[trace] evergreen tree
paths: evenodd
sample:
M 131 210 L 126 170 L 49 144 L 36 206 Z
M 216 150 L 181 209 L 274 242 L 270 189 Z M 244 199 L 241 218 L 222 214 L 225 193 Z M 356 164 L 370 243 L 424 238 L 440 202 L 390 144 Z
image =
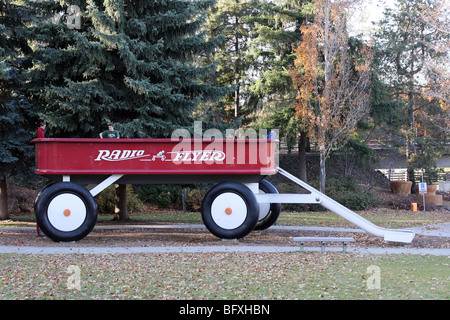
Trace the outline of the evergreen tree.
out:
M 298 41 L 300 37 L 299 27 L 305 19 L 305 12 L 308 8 L 309 4 L 302 0 L 265 1 L 247 0 L 219 0 L 214 7 L 210 10 L 205 28 L 211 36 L 224 35 L 226 39 L 222 45 L 217 49 L 214 56 L 218 63 L 213 82 L 229 85 L 234 85 L 234 92 L 230 93 L 223 101 L 202 106 L 196 111 L 202 118 L 219 122 L 224 121 L 231 122 L 238 116 L 237 120 L 241 126 L 250 126 L 256 129 L 266 129 L 280 127 L 282 136 L 287 138 L 288 146 L 292 147 L 299 141 L 304 152 L 306 146 L 301 124 L 294 116 L 295 111 L 293 107 L 296 93 L 293 87 L 288 68 L 292 66 L 295 59 L 291 46 Z M 306 164 L 303 151 L 299 155 L 301 166 L 300 173 L 301 179 L 306 180 Z
M 218 103 L 214 103 L 202 106 L 196 112 L 203 120 L 210 120 L 216 123 L 226 122 L 227 123 L 232 123 L 242 117 L 241 108 L 243 104 L 241 96 L 243 91 L 245 90 L 246 80 L 249 64 L 245 57 L 247 53 L 250 40 L 252 27 L 249 23 L 249 16 L 255 12 L 255 8 L 251 6 L 251 1 L 245 0 L 217 0 L 216 4 L 208 11 L 208 16 L 203 28 L 211 39 L 222 35 L 223 40 L 218 48 L 216 49 L 212 58 L 217 62 L 217 67 L 211 82 L 216 83 L 220 85 L 232 87 L 232 90 Z
M 215 52 L 214 57 L 218 64 L 215 75 L 212 81 L 223 85 L 234 86 L 234 90 L 220 104 L 203 107 L 198 113 L 211 118 L 216 122 L 225 121 L 230 122 L 237 118 L 242 117 L 242 125 L 249 125 L 255 112 L 259 113 L 263 101 L 266 106 L 268 101 L 280 101 L 281 96 L 289 92 L 295 96 L 287 67 L 293 64 L 295 58 L 292 52 L 292 45 L 299 40 L 299 26 L 304 19 L 304 15 L 302 10 L 303 0 L 286 0 L 281 2 L 248 0 L 219 0 L 209 12 L 207 21 L 204 27 L 210 36 L 215 37 L 220 34 L 224 35 L 225 40 Z M 282 100 L 290 99 L 289 105 L 292 105 L 292 99 L 285 96 Z M 260 126 L 260 123 L 253 122 L 251 126 Z
M 442 0 L 397 0 L 397 4 L 396 9 L 386 9 L 384 13 L 385 17 L 380 22 L 380 27 L 376 35 L 378 49 L 380 54 L 380 62 L 377 70 L 386 82 L 396 91 L 397 95 L 405 95 L 408 106 L 409 125 L 412 132 L 415 132 L 415 96 L 420 90 L 421 85 L 420 80 L 420 75 L 423 74 L 425 62 L 436 58 L 438 54 L 430 45 L 442 36 L 438 30 L 432 30 L 426 26 L 425 22 L 420 18 L 426 7 L 427 8 L 433 7 Z
M 169 137 L 174 129 L 192 125 L 190 116 L 194 107 L 205 98 L 216 99 L 225 91 L 202 80 L 207 79 L 214 65 L 196 66 L 195 57 L 210 52 L 217 46 L 217 38 L 206 41 L 199 29 L 203 21 L 205 10 L 213 4 L 210 0 L 194 1 L 171 0 L 167 1 L 95 0 L 52 1 L 28 2 L 40 14 L 30 30 L 30 37 L 36 47 L 33 53 L 33 68 L 29 69 L 30 84 L 29 91 L 38 108 L 33 109 L 34 114 L 47 122 L 50 136 L 96 137 L 108 122 L 114 122 L 122 137 Z
M 261 128 L 271 129 L 276 127 L 280 128 L 280 137 L 286 140 L 289 150 L 297 144 L 299 148 L 298 156 L 299 160 L 298 175 L 303 181 L 307 181 L 306 160 L 307 139 L 302 121 L 295 116 L 294 106 L 296 99 L 296 91 L 293 86 L 289 70 L 294 65 L 295 55 L 292 48 L 301 39 L 300 26 L 307 18 L 309 12 L 313 16 L 310 3 L 302 0 L 286 0 L 275 3 L 271 2 L 261 2 L 253 1 L 254 5 L 258 10 L 259 14 L 251 19 L 254 25 L 253 35 L 247 60 L 252 61 L 252 70 L 257 75 L 255 80 L 251 81 L 247 91 L 248 101 L 242 112 L 248 115 L 245 124 Z
M 303 1 L 291 1 L 287 0 L 277 4 L 272 2 L 264 3 L 254 2 L 259 11 L 258 16 L 254 17 L 253 20 L 255 26 L 249 52 L 247 59 L 253 61 L 252 68 L 253 72 L 257 75 L 255 80 L 251 84 L 248 89 L 248 93 L 249 97 L 247 107 L 247 114 L 253 111 L 271 114 L 292 106 L 295 101 L 296 92 L 293 88 L 290 74 L 288 69 L 294 64 L 295 59 L 295 55 L 293 51 L 293 45 L 297 43 L 301 37 L 299 26 L 305 21 L 304 6 Z M 280 126 L 286 122 L 279 123 L 276 120 L 272 125 Z M 283 113 L 292 114 L 292 111 L 283 111 Z
M 438 50 L 439 44 L 448 43 L 448 33 L 442 31 L 440 27 L 429 23 L 424 18 L 428 12 L 435 10 L 443 5 L 443 0 L 397 0 L 395 9 L 386 9 L 376 36 L 379 58 L 376 71 L 391 93 L 391 106 L 396 106 L 403 117 L 398 119 L 400 125 L 397 130 L 403 137 L 405 148 L 405 153 L 408 163 L 408 179 L 414 182 L 414 170 L 425 167 L 432 168 L 435 164 L 435 159 L 443 152 L 435 144 L 423 143 L 427 140 L 420 136 L 432 135 L 441 142 L 437 145 L 445 145 L 448 135 L 442 135 L 441 131 L 431 127 L 435 122 L 433 118 L 442 119 L 442 115 L 449 114 L 441 107 L 440 97 L 426 97 L 427 77 L 427 65 L 434 64 L 447 67 L 448 53 Z M 427 156 L 419 156 L 423 152 Z M 435 157 L 429 157 L 432 152 Z
M 7 189 L 6 178 L 10 175 L 27 170 L 27 162 L 32 154 L 32 148 L 29 142 L 32 138 L 28 131 L 27 122 L 25 115 L 26 110 L 30 108 L 30 104 L 21 90 L 23 80 L 21 71 L 25 65 L 26 61 L 24 54 L 28 53 L 29 49 L 26 42 L 22 36 L 22 16 L 27 13 L 23 8 L 12 3 L 6 0 L 0 0 L 0 219 L 8 219 L 7 194 Z

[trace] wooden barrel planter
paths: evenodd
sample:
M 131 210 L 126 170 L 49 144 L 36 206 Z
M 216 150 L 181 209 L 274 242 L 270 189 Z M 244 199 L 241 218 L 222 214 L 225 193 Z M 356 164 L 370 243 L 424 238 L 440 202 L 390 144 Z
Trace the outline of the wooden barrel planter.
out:
M 391 191 L 395 194 L 398 194 L 404 196 L 408 196 L 410 193 L 412 185 L 412 182 L 410 181 L 391 181 L 390 184 Z

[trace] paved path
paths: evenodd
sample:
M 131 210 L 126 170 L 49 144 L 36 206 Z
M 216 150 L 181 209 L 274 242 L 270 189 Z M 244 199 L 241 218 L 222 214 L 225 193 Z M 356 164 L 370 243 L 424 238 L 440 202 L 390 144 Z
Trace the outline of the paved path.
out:
M 0 254 L 5 253 L 28 254 L 100 254 L 141 253 L 175 253 L 179 252 L 192 253 L 229 252 L 264 252 L 268 253 L 272 252 L 289 252 L 300 251 L 300 246 L 212 246 L 160 247 L 78 247 L 74 246 L 70 247 L 27 247 L 5 246 L 0 246 Z M 367 254 L 409 254 L 432 255 L 450 255 L 450 249 L 414 248 L 347 248 L 347 252 Z M 342 247 L 327 247 L 324 251 L 331 252 L 342 252 Z M 321 251 L 321 247 L 305 247 L 303 251 Z
M 412 228 L 416 233 L 417 234 L 429 236 L 445 237 L 450 238 L 450 222 L 446 222 L 446 223 L 437 224 L 433 225 L 429 225 L 425 226 Z
M 225 246 L 207 246 L 141 247 L 80 247 L 73 245 L 74 246 L 56 247 L 1 246 L 0 247 L 0 253 L 47 254 L 97 254 L 132 253 L 162 253 L 185 252 L 291 252 L 300 250 L 300 246 L 237 246 L 233 245 Z M 383 254 L 411 254 L 450 255 L 450 249 L 418 248 L 410 248 L 406 247 L 398 248 L 353 248 L 349 247 L 346 251 L 356 253 Z M 96 226 L 95 229 L 138 229 L 157 228 L 161 229 L 170 228 L 206 228 L 201 224 L 165 224 L 163 225 L 139 225 L 105 226 Z M 429 236 L 446 237 L 450 238 L 450 222 L 436 225 L 412 228 L 417 234 Z M 277 226 L 272 226 L 271 229 L 286 230 L 301 230 L 324 231 L 347 232 L 366 232 L 361 229 L 321 227 Z M 29 227 L 22 228 L 0 228 L 0 231 L 23 230 L 31 230 L 35 231 L 35 228 Z M 303 251 L 320 251 L 321 247 L 305 247 Z M 342 251 L 342 247 L 326 247 L 326 251 Z

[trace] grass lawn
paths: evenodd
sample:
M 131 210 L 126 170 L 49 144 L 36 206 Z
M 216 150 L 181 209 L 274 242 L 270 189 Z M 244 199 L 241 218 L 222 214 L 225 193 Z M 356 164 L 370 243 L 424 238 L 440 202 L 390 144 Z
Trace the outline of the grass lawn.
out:
M 448 212 L 430 211 L 421 211 L 415 212 L 408 210 L 392 210 L 384 208 L 374 208 L 376 209 L 356 212 L 363 217 L 377 225 L 384 227 L 395 228 L 403 228 L 441 223 L 450 221 L 450 217 Z M 329 211 L 320 211 L 318 212 L 282 212 L 278 220 L 278 224 L 283 225 L 321 226 L 340 227 L 345 227 L 358 228 L 356 226 L 345 219 L 334 213 Z
M 78 255 L 32 255 L 0 254 L 0 299 L 220 299 L 407 299 L 450 299 L 450 276 L 449 257 L 412 255 L 360 255 L 344 253 L 314 253 L 294 252 L 290 253 L 197 253 Z M 74 282 L 75 275 L 80 282 Z

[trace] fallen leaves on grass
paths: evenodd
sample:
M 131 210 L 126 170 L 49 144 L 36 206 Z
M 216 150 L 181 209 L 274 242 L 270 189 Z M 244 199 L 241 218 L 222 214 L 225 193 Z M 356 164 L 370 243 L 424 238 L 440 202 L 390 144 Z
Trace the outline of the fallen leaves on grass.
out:
M 298 253 L 184 253 L 85 255 L 26 255 L 8 254 L 0 255 L 0 299 L 263 299 L 410 299 L 423 298 L 448 299 L 448 257 L 416 256 L 388 256 L 359 255 L 340 253 Z M 370 276 L 366 269 L 373 264 L 381 267 L 381 290 L 368 290 L 366 281 Z M 74 275 L 68 271 L 68 267 L 75 265 L 80 269 L 80 290 L 71 289 L 67 282 Z

